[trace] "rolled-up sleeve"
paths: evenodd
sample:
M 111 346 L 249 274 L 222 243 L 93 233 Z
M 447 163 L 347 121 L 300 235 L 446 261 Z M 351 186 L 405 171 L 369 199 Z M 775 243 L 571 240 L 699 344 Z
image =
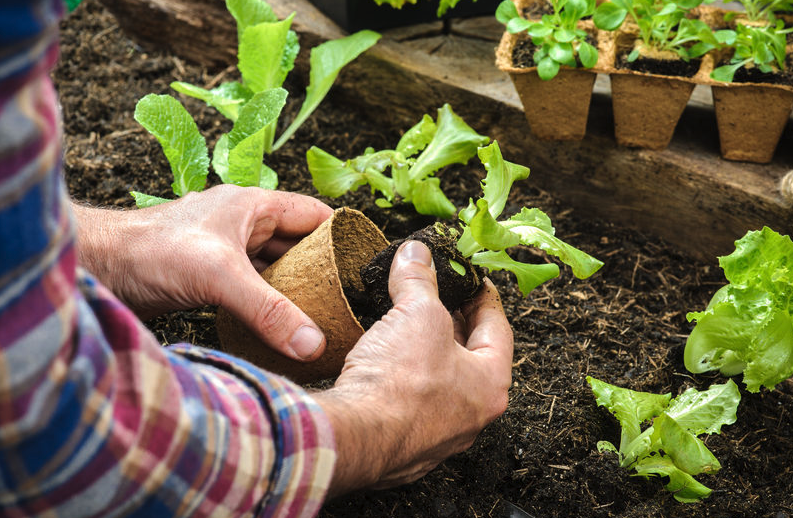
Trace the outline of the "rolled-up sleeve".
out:
M 326 416 L 307 392 L 287 380 L 222 353 L 183 344 L 164 349 L 133 314 L 77 264 L 73 223 L 61 173 L 61 139 L 56 98 L 48 75 L 57 57 L 57 25 L 62 9 L 60 0 L 0 1 L 0 515 L 5 516 L 252 516 L 313 516 L 318 512 L 330 482 L 335 456 L 332 431 Z

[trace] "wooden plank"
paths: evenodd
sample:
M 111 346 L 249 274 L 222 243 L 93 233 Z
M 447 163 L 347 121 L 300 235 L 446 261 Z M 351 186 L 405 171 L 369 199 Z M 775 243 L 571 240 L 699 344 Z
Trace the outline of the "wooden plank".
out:
M 719 157 L 717 129 L 708 87 L 697 87 L 668 149 L 661 151 L 622 148 L 614 142 L 608 77 L 600 76 L 596 83 L 586 137 L 580 142 L 542 142 L 532 137 L 510 78 L 494 66 L 494 50 L 502 28 L 490 17 L 443 23 L 435 23 L 386 31 L 379 44 L 343 70 L 334 88 L 336 97 L 368 108 L 370 116 L 386 125 L 407 128 L 424 113 L 432 113 L 446 101 L 478 131 L 499 140 L 506 158 L 532 167 L 531 184 L 553 193 L 559 200 L 575 209 L 580 217 L 597 217 L 649 232 L 706 259 L 732 251 L 732 243 L 748 230 L 767 225 L 787 234 L 793 230 L 793 203 L 782 195 L 779 186 L 784 175 L 793 168 L 793 129 L 789 123 L 772 164 L 764 165 L 724 161 Z M 187 59 L 226 65 L 236 37 L 232 19 L 219 11 L 224 0 L 104 0 L 110 9 L 129 17 L 119 23 L 139 39 L 169 49 Z M 325 40 L 345 34 L 306 0 L 269 0 L 280 18 L 296 11 L 294 27 L 300 35 L 302 48 L 297 73 L 307 74 L 307 49 Z M 190 32 L 189 48 L 169 41 Z

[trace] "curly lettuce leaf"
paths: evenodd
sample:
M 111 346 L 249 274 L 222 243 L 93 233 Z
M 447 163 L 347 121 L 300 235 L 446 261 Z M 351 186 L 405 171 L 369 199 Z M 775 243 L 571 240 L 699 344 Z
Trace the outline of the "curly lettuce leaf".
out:
M 720 463 L 697 436 L 702 434 L 720 433 L 722 425 L 734 423 L 740 395 L 737 385 L 731 380 L 721 385 L 714 385 L 702 392 L 690 388 L 676 398 L 670 400 L 670 394 L 661 395 L 634 391 L 614 386 L 591 377 L 587 377 L 598 404 L 608 409 L 619 421 L 622 429 L 620 446 L 618 450 L 608 441 L 599 441 L 598 451 L 614 451 L 620 456 L 620 466 L 636 470 L 636 476 L 661 476 L 670 478 L 666 487 L 680 502 L 693 502 L 706 497 L 710 494 L 710 490 L 694 479 L 694 475 L 717 472 L 721 467 Z M 641 425 L 651 420 L 652 424 L 642 432 Z
M 399 163 L 394 151 L 370 152 L 351 160 L 343 161 L 313 145 L 306 153 L 308 166 L 314 186 L 321 195 L 337 198 L 348 192 L 355 192 L 361 185 L 369 184 L 373 192 L 381 192 L 388 201 L 394 198 L 393 181 L 382 173 L 388 166 Z
M 483 199 L 487 201 L 490 213 L 495 219 L 502 213 L 514 182 L 528 178 L 531 170 L 527 167 L 504 160 L 498 143 L 495 141 L 487 147 L 480 147 L 477 152 L 479 158 L 484 165 L 487 172 L 486 178 L 482 181 Z
M 511 258 L 506 251 L 486 251 L 475 253 L 470 259 L 472 264 L 487 268 L 491 271 L 505 270 L 514 274 L 517 278 L 519 290 L 525 295 L 529 293 L 537 287 L 551 279 L 558 277 L 560 272 L 558 265 L 552 263 L 534 264 L 522 263 Z
M 131 191 L 130 194 L 134 199 L 137 207 L 140 208 L 145 208 L 154 206 L 171 201 L 171 200 L 159 197 L 154 196 L 139 192 L 135 191 Z
M 752 231 L 736 242 L 736 249 L 732 254 L 720 258 L 719 262 L 729 283 L 717 291 L 705 311 L 687 313 L 688 320 L 697 322 L 687 341 L 684 357 L 686 368 L 695 373 L 719 369 L 724 375 L 733 375 L 743 371 L 743 380 L 749 392 L 758 392 L 762 386 L 772 389 L 780 382 L 793 375 L 793 241 L 765 226 L 761 231 Z
M 261 0 L 226 0 L 226 5 L 227 9 L 235 19 L 237 25 L 238 35 L 238 41 L 242 41 L 242 36 L 244 31 L 247 27 L 267 22 L 271 23 L 279 21 L 277 17 L 270 6 L 265 2 Z
M 437 131 L 437 125 L 430 115 L 424 114 L 421 120 L 416 124 L 405 132 L 396 146 L 396 151 L 400 152 L 406 157 L 411 157 L 420 152 L 431 142 Z
M 457 210 L 456 208 L 443 192 L 440 186 L 440 179 L 433 177 L 426 178 L 414 184 L 412 191 L 412 202 L 417 212 L 424 215 L 433 215 L 447 219 L 453 217 Z
M 178 196 L 182 196 L 191 191 L 203 191 L 208 173 L 209 161 L 206 142 L 193 119 L 181 103 L 176 99 L 168 95 L 149 94 L 140 100 L 136 106 L 134 117 L 148 132 L 155 136 L 161 145 L 170 165 L 174 178 L 172 185 L 173 192 Z
M 436 132 L 431 141 L 417 158 L 415 163 L 408 170 L 407 175 L 410 182 L 416 182 L 431 175 L 443 167 L 456 163 L 465 164 L 475 155 L 479 146 L 485 145 L 490 141 L 489 137 L 478 134 L 461 118 L 453 112 L 449 104 L 444 104 L 438 111 Z M 399 191 L 405 198 L 409 198 L 410 193 Z

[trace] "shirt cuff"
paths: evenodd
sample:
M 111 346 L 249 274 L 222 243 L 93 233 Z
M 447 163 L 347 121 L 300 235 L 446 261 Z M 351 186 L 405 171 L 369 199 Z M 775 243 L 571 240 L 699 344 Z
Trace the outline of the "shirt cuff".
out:
M 321 508 L 331 480 L 336 457 L 334 436 L 328 417 L 317 403 L 304 389 L 283 377 L 263 370 L 246 361 L 222 352 L 185 344 L 175 344 L 167 349 L 194 362 L 203 363 L 232 374 L 248 383 L 257 393 L 270 418 L 276 455 L 268 491 L 261 503 L 257 516 L 281 518 L 315 516 Z

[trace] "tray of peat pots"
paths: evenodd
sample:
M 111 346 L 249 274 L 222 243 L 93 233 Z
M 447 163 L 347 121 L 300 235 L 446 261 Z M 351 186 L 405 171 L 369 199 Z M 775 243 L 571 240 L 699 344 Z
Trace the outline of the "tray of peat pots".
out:
M 594 69 L 603 65 L 596 29 L 591 19 L 595 6 L 595 0 L 538 0 L 503 0 L 496 12 L 496 18 L 507 27 L 496 51 L 496 65 L 510 76 L 523 105 L 532 135 L 541 140 L 581 140 L 585 134 L 592 92 L 596 76 Z
M 620 145 L 661 150 L 667 147 L 694 88 L 702 76 L 703 55 L 719 45 L 711 29 L 704 21 L 696 19 L 696 8 L 701 0 L 690 0 L 681 2 L 642 0 L 617 0 L 600 4 L 593 17 L 602 41 L 607 63 L 605 72 L 610 74 L 616 140 Z
M 713 71 L 703 76 L 703 82 L 711 85 L 723 159 L 763 163 L 770 163 L 793 108 L 793 45 L 790 40 L 793 29 L 790 16 L 776 17 L 772 14 L 763 20 L 750 20 L 743 16 L 736 17 L 731 25 L 731 29 L 718 31 L 726 35 L 724 48 L 705 57 L 705 67 Z M 723 20 L 725 11 L 713 10 L 710 14 Z

